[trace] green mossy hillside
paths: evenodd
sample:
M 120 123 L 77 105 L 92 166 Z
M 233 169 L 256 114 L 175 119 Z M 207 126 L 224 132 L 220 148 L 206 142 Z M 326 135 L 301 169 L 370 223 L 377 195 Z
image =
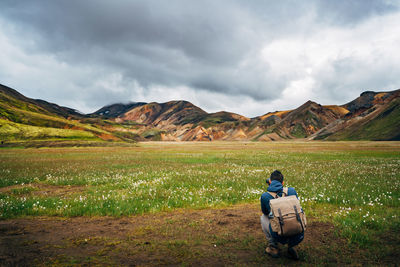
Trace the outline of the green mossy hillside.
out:
M 400 99 L 396 99 L 382 112 L 375 118 L 368 122 L 362 125 L 356 124 L 348 128 L 343 131 L 334 134 L 327 138 L 327 140 L 371 140 L 380 141 L 387 140 L 400 141 Z
M 0 138 L 2 141 L 15 140 L 23 140 L 27 139 L 32 140 L 55 139 L 73 139 L 94 140 L 98 139 L 93 133 L 85 131 L 68 129 L 61 129 L 48 127 L 44 127 L 34 126 L 11 122 L 9 121 L 0 119 Z

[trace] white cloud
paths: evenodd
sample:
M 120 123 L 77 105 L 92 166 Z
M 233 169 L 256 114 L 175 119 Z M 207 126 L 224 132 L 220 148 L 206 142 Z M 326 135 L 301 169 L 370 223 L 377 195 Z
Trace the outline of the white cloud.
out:
M 280 98 L 271 102 L 276 107 L 295 107 L 309 99 L 326 104 L 342 104 L 354 98 L 361 92 L 367 90 L 393 90 L 400 87 L 398 77 L 400 77 L 400 56 L 398 49 L 400 42 L 400 36 L 396 25 L 400 25 L 400 14 L 396 13 L 373 18 L 353 27 L 324 27 L 308 35 L 296 35 L 274 41 L 264 47 L 261 54 L 264 61 L 268 63 L 271 68 L 271 73 L 279 79 L 284 79 L 289 81 Z

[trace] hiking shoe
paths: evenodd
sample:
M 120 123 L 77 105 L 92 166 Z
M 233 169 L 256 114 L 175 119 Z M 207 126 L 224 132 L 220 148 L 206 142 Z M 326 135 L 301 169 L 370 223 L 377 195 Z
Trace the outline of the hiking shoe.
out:
M 270 245 L 270 246 L 267 247 L 265 251 L 266 251 L 266 253 L 270 255 L 270 256 L 274 258 L 278 258 L 279 256 L 279 249 L 276 247 Z
M 294 260 L 298 260 L 299 258 L 297 251 L 292 247 L 289 247 L 287 253 L 288 251 L 288 255 L 289 257 L 290 258 Z

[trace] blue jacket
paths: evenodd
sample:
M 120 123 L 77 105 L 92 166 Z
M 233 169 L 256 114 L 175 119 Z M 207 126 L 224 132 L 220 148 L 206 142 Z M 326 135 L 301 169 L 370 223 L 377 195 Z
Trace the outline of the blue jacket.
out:
M 270 203 L 269 203 L 271 199 L 275 198 L 270 194 L 268 192 L 274 192 L 278 194 L 280 196 L 282 196 L 283 189 L 283 185 L 278 181 L 277 180 L 273 180 L 267 190 L 267 192 L 262 193 L 261 200 L 261 209 L 263 213 L 267 216 L 269 216 L 271 210 L 270 209 Z M 304 233 L 301 233 L 297 235 L 289 237 L 282 237 L 277 234 L 277 233 L 272 231 L 271 226 L 269 226 L 272 237 L 278 242 L 284 244 L 289 243 L 289 246 L 294 246 L 300 243 L 304 238 Z M 294 195 L 298 198 L 297 193 L 293 187 L 289 187 L 288 190 L 288 195 Z

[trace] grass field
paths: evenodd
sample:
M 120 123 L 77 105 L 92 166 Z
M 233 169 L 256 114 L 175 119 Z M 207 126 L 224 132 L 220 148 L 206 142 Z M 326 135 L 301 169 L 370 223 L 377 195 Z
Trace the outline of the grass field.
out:
M 188 222 L 180 221 L 180 214 L 198 212 L 206 217 L 206 213 L 211 210 L 241 209 L 245 204 L 246 210 L 258 211 L 259 196 L 266 190 L 265 177 L 275 169 L 281 170 L 285 176 L 286 185 L 295 187 L 311 224 L 325 223 L 333 226 L 335 236 L 343 242 L 346 249 L 355 253 L 345 260 L 346 253 L 337 256 L 346 264 L 354 264 L 360 259 L 366 263 L 379 264 L 383 263 L 396 264 L 394 260 L 399 255 L 400 245 L 400 143 L 394 142 L 285 142 L 269 143 L 249 142 L 177 143 L 140 143 L 137 147 L 10 149 L 0 149 L 0 218 L 5 222 L 15 222 L 19 220 L 35 221 L 45 218 L 90 217 L 107 216 L 122 218 L 147 218 L 148 214 L 158 214 L 168 222 L 170 214 L 175 214 L 177 226 L 183 229 L 193 222 L 199 231 L 207 226 L 195 220 Z M 193 248 L 211 240 L 227 240 L 225 227 L 194 242 L 185 239 L 173 240 L 160 250 L 179 259 L 175 263 L 195 263 L 199 257 L 210 257 L 209 251 L 197 256 L 190 254 L 176 255 L 177 251 L 187 248 Z M 265 244 L 258 233 L 247 237 L 246 242 L 239 240 L 241 251 L 260 251 Z M 314 255 L 311 248 L 304 244 L 302 258 L 304 264 L 325 264 L 332 255 Z M 251 265 L 265 264 L 269 257 L 261 255 Z M 236 262 L 229 258 L 222 258 L 222 263 Z M 120 240 L 119 246 L 130 244 Z M 275 261 L 276 265 L 288 262 Z M 253 222 L 258 227 L 258 217 Z M 163 229 L 153 228 L 154 233 Z M 96 255 L 105 261 L 104 255 Z M 70 259 L 60 261 L 69 263 Z

